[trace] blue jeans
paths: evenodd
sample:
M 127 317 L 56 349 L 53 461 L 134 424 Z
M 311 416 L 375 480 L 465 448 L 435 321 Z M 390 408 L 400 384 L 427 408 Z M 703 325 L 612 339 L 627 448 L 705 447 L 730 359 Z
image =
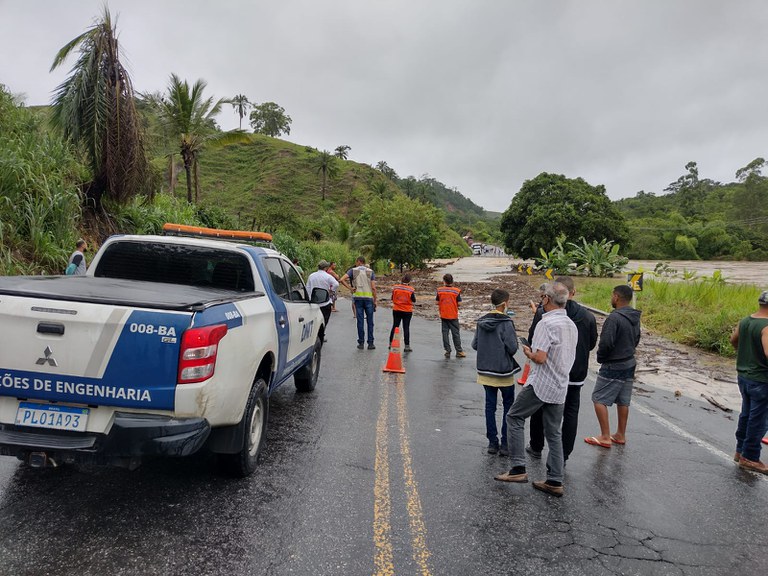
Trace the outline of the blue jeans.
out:
M 736 450 L 747 460 L 756 461 L 760 460 L 761 442 L 768 428 L 768 383 L 753 381 L 738 375 L 738 384 L 742 399 L 742 406 L 738 421 L 736 433 Z
M 369 298 L 355 298 L 354 301 L 356 311 L 356 315 L 358 339 L 358 344 L 363 344 L 365 340 L 364 319 L 367 324 L 368 337 L 367 341 L 369 345 L 374 343 L 374 309 L 373 300 Z
M 485 392 L 486 435 L 490 445 L 499 446 L 498 430 L 496 423 L 496 412 L 498 395 L 497 391 L 501 391 L 503 411 L 502 414 L 501 445 L 505 448 L 507 447 L 507 430 L 506 415 L 514 400 L 514 385 L 502 387 L 483 385 Z

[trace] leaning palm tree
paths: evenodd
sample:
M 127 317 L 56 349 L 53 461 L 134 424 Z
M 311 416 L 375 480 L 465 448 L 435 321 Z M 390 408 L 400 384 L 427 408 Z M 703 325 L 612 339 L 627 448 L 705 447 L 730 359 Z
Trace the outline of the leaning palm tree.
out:
M 333 178 L 338 175 L 339 168 L 336 162 L 336 158 L 329 151 L 325 150 L 314 157 L 313 164 L 318 173 L 322 173 L 322 200 L 325 200 L 326 196 L 326 182 L 328 177 Z
M 241 94 L 238 94 L 229 101 L 237 113 L 239 117 L 239 129 L 242 130 L 242 120 L 246 115 L 248 110 L 251 106 L 251 104 L 246 96 Z
M 54 59 L 51 70 L 60 66 L 75 49 L 79 50 L 79 56 L 72 68 L 70 76 L 57 88 L 52 106 L 52 123 L 70 140 L 83 148 L 93 173 L 93 182 L 86 187 L 86 197 L 100 209 L 103 195 L 121 204 L 136 194 L 149 189 L 148 162 L 145 154 L 139 117 L 136 111 L 131 80 L 119 59 L 120 48 L 115 27 L 106 6 L 103 15 L 95 24 L 61 48 Z
M 168 89 L 168 94 L 162 104 L 162 115 L 172 134 L 178 137 L 180 153 L 183 160 L 187 183 L 187 201 L 191 204 L 193 199 L 192 190 L 194 174 L 195 201 L 199 201 L 198 157 L 202 149 L 207 145 L 224 145 L 251 141 L 247 135 L 239 131 L 222 133 L 218 131 L 214 118 L 220 111 L 225 100 L 221 99 L 214 101 L 213 97 L 204 98 L 203 93 L 207 85 L 203 79 L 197 80 L 191 88 L 186 80 L 182 81 L 177 75 L 172 73 Z

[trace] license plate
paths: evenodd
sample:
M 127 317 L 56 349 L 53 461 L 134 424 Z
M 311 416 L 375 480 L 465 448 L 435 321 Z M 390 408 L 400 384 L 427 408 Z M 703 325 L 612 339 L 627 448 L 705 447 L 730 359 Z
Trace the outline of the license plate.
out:
M 16 425 L 52 429 L 75 431 L 86 431 L 86 427 L 89 409 L 54 405 L 45 405 L 23 402 L 19 405 L 15 421 Z

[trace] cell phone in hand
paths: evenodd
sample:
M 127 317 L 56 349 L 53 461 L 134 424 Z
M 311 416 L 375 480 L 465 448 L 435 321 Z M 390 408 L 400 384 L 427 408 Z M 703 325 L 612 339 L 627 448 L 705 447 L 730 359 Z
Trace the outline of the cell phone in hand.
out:
M 530 344 L 527 339 L 523 337 L 519 337 L 519 340 L 523 346 L 531 347 L 530 346 Z

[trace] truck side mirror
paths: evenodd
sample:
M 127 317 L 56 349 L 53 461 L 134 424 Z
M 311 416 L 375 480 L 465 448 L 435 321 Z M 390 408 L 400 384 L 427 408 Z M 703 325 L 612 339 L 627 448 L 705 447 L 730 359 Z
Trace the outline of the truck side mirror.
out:
M 310 302 L 316 304 L 325 304 L 329 299 L 330 295 L 328 290 L 322 288 L 316 287 L 312 291 Z

